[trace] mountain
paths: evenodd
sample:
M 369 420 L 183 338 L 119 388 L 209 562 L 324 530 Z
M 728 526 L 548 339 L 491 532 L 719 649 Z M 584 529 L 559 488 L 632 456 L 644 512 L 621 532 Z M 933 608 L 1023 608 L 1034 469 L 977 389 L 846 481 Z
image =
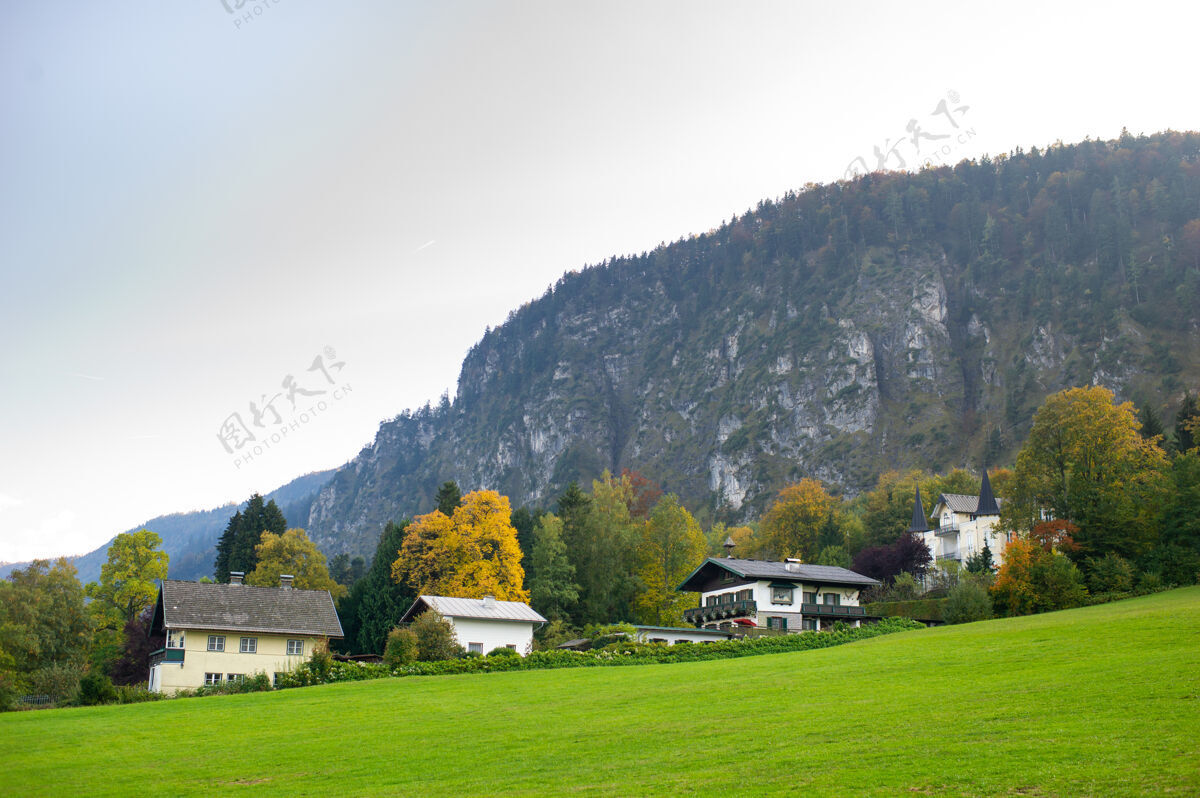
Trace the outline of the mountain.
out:
M 1200 133 L 1167 133 L 1049 147 L 911 173 L 877 173 L 829 185 L 814 185 L 760 205 L 716 230 L 567 274 L 540 298 L 523 306 L 473 347 L 462 365 L 456 397 L 382 423 L 373 443 L 333 476 L 314 503 L 306 529 L 325 551 L 370 554 L 385 521 L 431 510 L 437 485 L 453 478 L 465 489 L 492 487 L 523 503 L 546 505 L 573 479 L 585 484 L 604 470 L 637 469 L 711 518 L 734 520 L 757 516 L 781 485 L 813 475 L 854 494 L 889 467 L 971 468 L 1010 462 L 1044 396 L 1067 386 L 1098 382 L 1167 416 L 1186 388 L 1200 384 Z
M 169 554 L 169 579 L 197 580 L 203 576 L 212 576 L 216 543 L 234 513 L 243 506 L 232 503 L 210 510 L 179 513 L 156 517 L 127 531 L 132 533 L 146 527 L 163 539 L 162 550 Z M 291 525 L 302 525 L 310 512 L 311 506 L 320 489 L 335 472 L 330 470 L 304 475 L 267 494 L 265 498 L 276 502 Z M 85 583 L 99 580 L 101 566 L 106 562 L 111 539 L 102 546 L 89 553 L 69 559 L 78 570 L 79 579 Z M 14 563 L 0 566 L 0 578 L 6 578 L 13 569 L 25 567 L 29 563 Z

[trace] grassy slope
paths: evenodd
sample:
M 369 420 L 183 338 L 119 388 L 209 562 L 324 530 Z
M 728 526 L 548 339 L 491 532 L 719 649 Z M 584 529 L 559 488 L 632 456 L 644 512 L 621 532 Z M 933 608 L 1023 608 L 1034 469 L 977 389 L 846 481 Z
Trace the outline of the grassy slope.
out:
M 141 705 L 13 713 L 0 717 L 0 772 L 6 794 L 196 794 L 212 792 L 307 795 L 617 794 L 628 795 L 702 793 L 844 795 L 938 794 L 1125 795 L 1200 793 L 1200 587 L 1082 610 L 900 634 L 832 649 L 690 664 L 380 680 L 254 695 L 183 700 Z

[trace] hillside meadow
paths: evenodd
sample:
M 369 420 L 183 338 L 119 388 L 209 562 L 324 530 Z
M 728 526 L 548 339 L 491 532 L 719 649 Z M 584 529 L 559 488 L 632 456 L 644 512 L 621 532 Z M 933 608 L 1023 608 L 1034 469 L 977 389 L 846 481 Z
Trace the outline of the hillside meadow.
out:
M 1195 795 L 1200 793 L 1200 586 L 1106 605 L 1037 616 L 902 633 L 829 649 L 683 664 L 389 679 L 265 693 L 129 705 L 13 713 L 0 716 L 0 775 L 6 795 L 244 794 L 249 795 L 563 795 L 803 794 L 810 795 Z

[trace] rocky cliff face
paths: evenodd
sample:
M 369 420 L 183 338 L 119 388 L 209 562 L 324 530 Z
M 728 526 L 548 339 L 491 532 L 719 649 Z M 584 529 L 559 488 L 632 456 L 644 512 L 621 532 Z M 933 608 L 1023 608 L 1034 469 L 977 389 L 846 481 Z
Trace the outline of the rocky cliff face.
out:
M 1174 347 L 1176 363 L 1199 363 L 1194 308 L 1174 309 L 1171 327 L 1158 326 L 1135 312 L 1156 290 L 1147 276 L 1131 312 L 1121 274 L 1105 274 L 1100 246 L 1083 240 L 1069 263 L 1049 256 L 1037 241 L 1032 197 L 1048 194 L 1050 152 L 1031 168 L 1018 160 L 978 167 L 979 174 L 947 169 L 919 175 L 870 176 L 852 184 L 812 188 L 746 215 L 715 232 L 566 276 L 548 294 L 513 313 L 505 325 L 485 335 L 464 361 L 454 402 L 401 416 L 381 426 L 374 443 L 336 474 L 313 504 L 307 528 L 325 551 L 370 554 L 385 521 L 429 510 L 438 484 L 454 478 L 465 490 L 489 486 L 522 503 L 547 505 L 573 479 L 585 484 L 604 470 L 637 469 L 700 511 L 732 521 L 756 516 L 783 483 L 813 475 L 854 493 L 888 467 L 974 467 L 1012 457 L 1033 410 L 1046 394 L 1071 384 L 1101 382 L 1124 396 L 1164 398 L 1181 378 L 1165 376 L 1155 346 Z M 1014 208 L 998 186 L 1019 165 L 1022 179 L 1010 190 L 1024 208 Z M 1191 138 L 1181 145 L 1180 164 L 1197 148 Z M 1100 173 L 1092 182 L 1105 187 L 1112 179 Z M 1173 277 L 1161 276 L 1162 292 L 1170 289 Z M 1089 294 L 1071 290 L 1081 278 Z

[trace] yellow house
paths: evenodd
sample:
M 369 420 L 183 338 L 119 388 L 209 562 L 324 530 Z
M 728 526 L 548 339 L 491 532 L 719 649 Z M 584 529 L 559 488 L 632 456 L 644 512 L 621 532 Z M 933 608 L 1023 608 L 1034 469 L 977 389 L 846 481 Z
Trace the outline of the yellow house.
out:
M 329 591 L 302 590 L 291 587 L 292 576 L 281 576 L 281 588 L 244 585 L 241 573 L 233 572 L 229 584 L 201 583 L 165 579 L 161 584 L 149 634 L 166 636 L 165 646 L 150 656 L 149 690 L 167 693 L 246 678 L 262 671 L 273 680 L 276 673 L 291 670 L 310 656 L 316 646 L 325 646 L 330 638 L 340 638 L 344 635 Z

